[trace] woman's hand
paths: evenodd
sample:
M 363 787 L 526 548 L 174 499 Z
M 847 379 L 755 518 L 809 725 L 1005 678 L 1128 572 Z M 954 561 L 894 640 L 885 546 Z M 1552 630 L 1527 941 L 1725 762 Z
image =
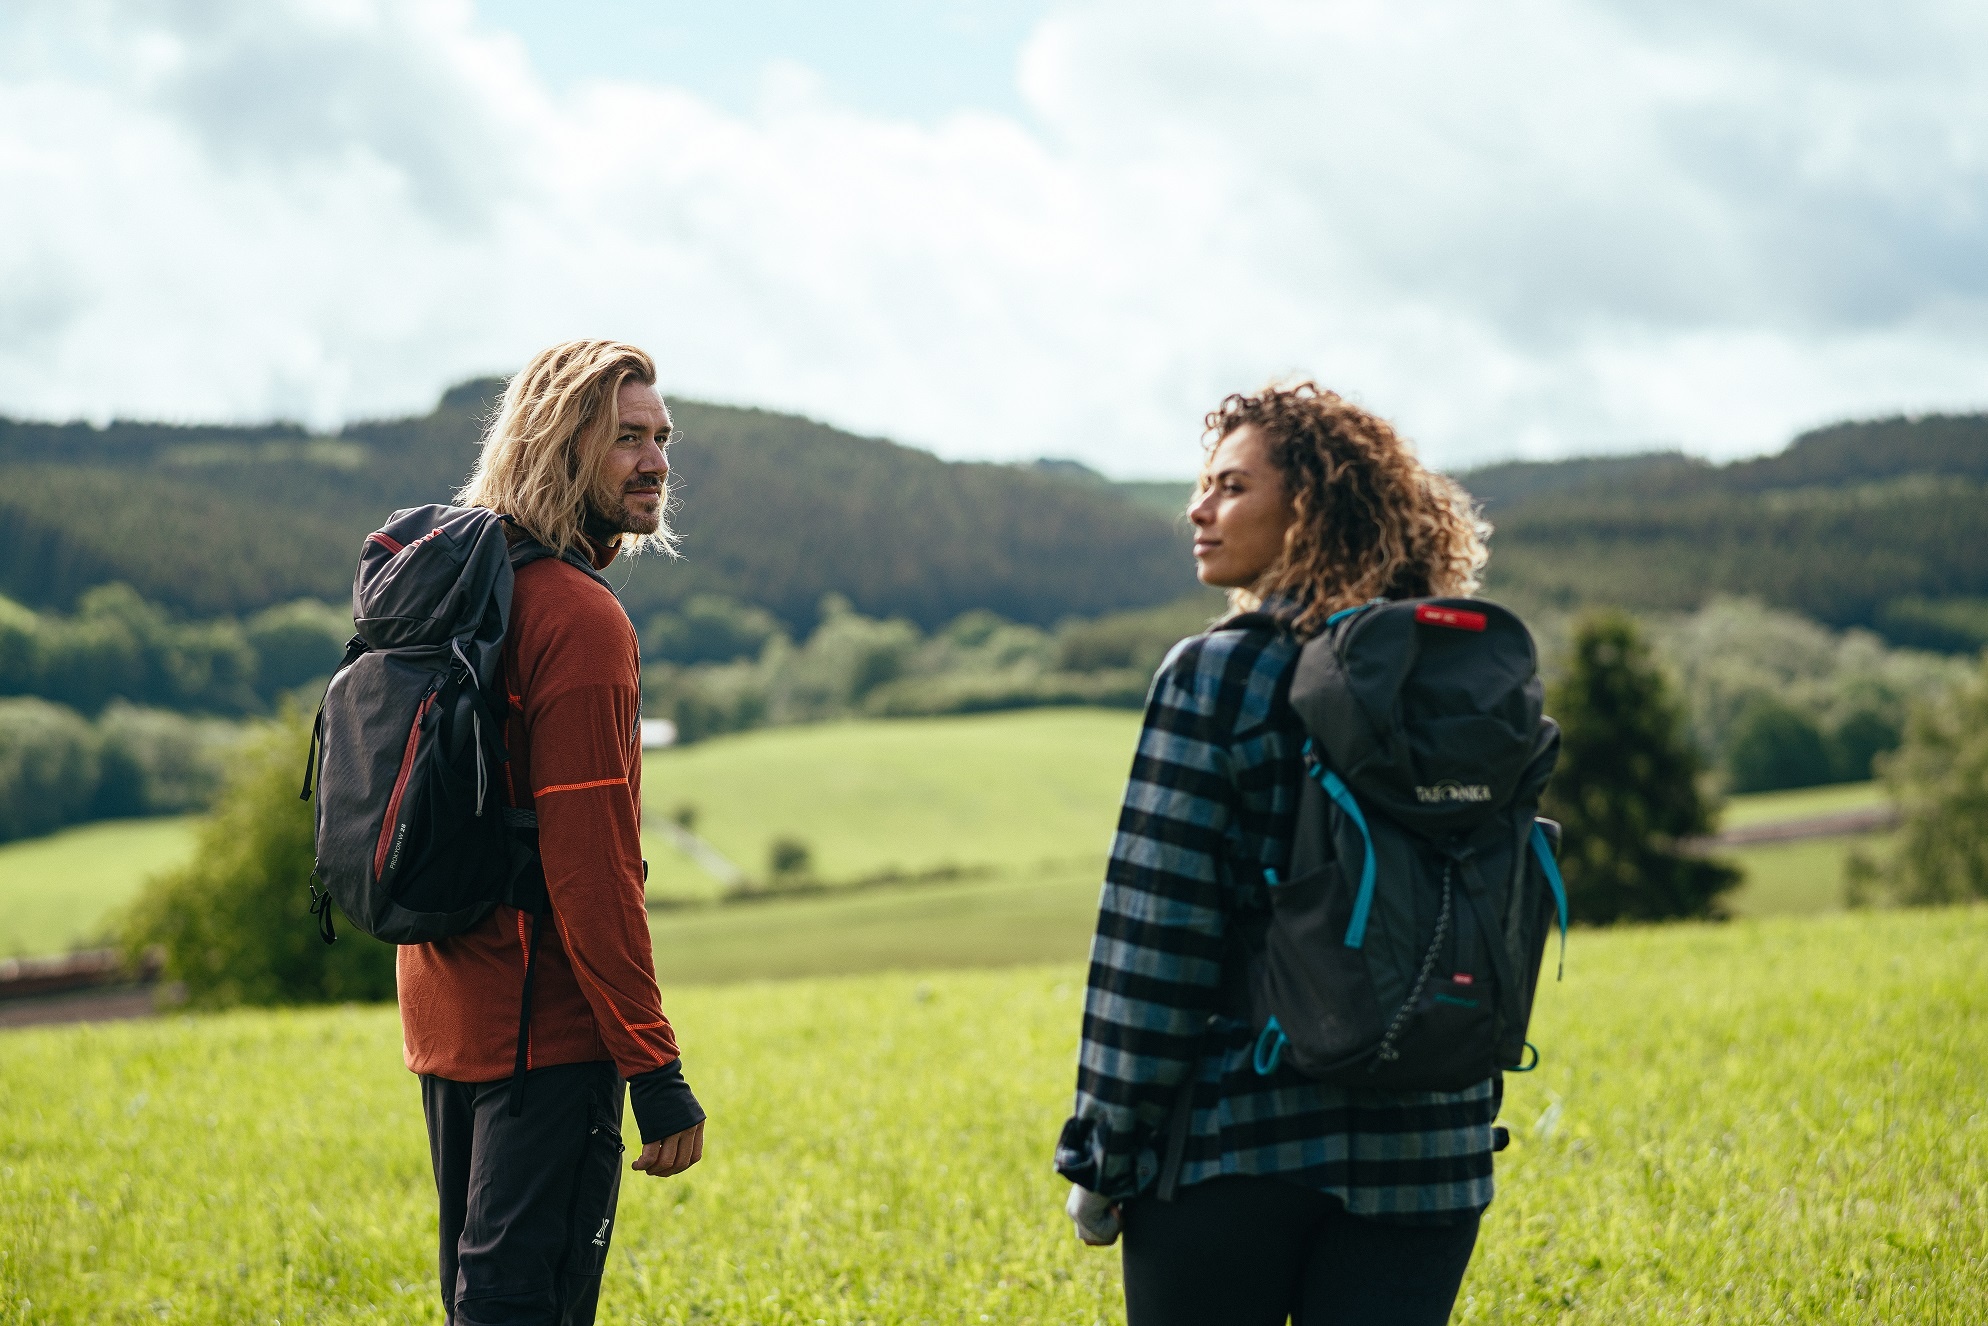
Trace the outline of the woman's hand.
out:
M 1117 1240 L 1122 1229 L 1119 1206 L 1111 1200 L 1080 1186 L 1073 1185 L 1066 1206 L 1066 1212 L 1075 1226 L 1077 1235 L 1084 1244 L 1094 1246 L 1109 1246 Z

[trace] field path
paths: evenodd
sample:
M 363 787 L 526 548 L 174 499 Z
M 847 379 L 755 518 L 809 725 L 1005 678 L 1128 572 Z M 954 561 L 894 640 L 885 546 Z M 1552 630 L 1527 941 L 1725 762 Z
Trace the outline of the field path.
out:
M 1780 821 L 1745 825 L 1726 830 L 1704 841 L 1715 847 L 1732 847 L 1766 843 L 1788 842 L 1883 831 L 1898 827 L 1899 817 L 1896 808 L 1888 804 Z

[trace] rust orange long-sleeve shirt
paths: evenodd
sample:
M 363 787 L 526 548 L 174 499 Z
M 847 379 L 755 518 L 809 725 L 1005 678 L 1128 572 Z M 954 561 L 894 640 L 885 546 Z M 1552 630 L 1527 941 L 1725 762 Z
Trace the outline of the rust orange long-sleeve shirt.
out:
M 661 1006 L 646 915 L 640 837 L 639 651 L 634 631 L 614 594 L 581 569 L 549 557 L 518 570 L 503 664 L 513 710 L 506 729 L 511 804 L 535 811 L 553 923 L 539 939 L 529 1038 L 529 1067 L 611 1059 L 624 1079 L 662 1069 L 679 1057 L 673 1030 Z M 415 1072 L 468 1082 L 496 1081 L 512 1073 L 531 917 L 501 905 L 477 927 L 456 937 L 399 948 L 397 973 L 405 1063 Z

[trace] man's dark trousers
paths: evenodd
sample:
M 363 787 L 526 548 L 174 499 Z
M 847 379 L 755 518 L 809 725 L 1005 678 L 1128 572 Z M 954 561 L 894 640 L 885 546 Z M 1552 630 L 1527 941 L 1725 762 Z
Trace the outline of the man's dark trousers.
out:
M 470 1084 L 425 1075 L 420 1078 L 440 1207 L 440 1287 L 449 1326 L 582 1326 L 593 1321 L 618 1198 L 621 1166 L 622 1083 L 611 1061 L 550 1066 L 527 1073 L 521 1114 L 510 1116 L 511 1081 Z

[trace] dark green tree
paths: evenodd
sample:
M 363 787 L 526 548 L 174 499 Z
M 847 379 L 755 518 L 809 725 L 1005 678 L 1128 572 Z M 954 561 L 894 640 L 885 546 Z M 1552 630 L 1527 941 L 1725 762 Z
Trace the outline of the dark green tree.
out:
M 1916 706 L 1908 721 L 1903 747 L 1879 761 L 1887 788 L 1902 814 L 1901 832 L 1884 881 L 1896 900 L 1917 904 L 1942 904 L 1988 898 L 1988 653 L 1984 653 L 1980 670 L 1937 701 Z
M 1718 896 L 1738 882 L 1738 871 L 1685 850 L 1682 843 L 1711 832 L 1713 813 L 1699 787 L 1700 759 L 1686 737 L 1681 707 L 1632 618 L 1616 611 L 1588 616 L 1575 626 L 1570 669 L 1549 694 L 1547 706 L 1564 731 L 1560 762 L 1544 800 L 1543 813 L 1560 821 L 1564 831 L 1561 863 L 1574 919 L 1600 924 L 1715 915 Z
M 46 833 L 84 817 L 100 781 L 100 742 L 93 728 L 73 710 L 34 697 L 0 699 L 0 842 Z
M 779 622 L 766 610 L 719 595 L 703 594 L 692 596 L 679 610 L 659 613 L 652 617 L 641 635 L 643 660 L 683 665 L 730 662 L 741 658 L 756 658 L 769 640 L 782 632 Z
M 394 949 L 356 930 L 340 916 L 336 944 L 325 946 L 308 911 L 308 880 L 313 864 L 312 806 L 297 797 L 309 736 L 309 718 L 293 711 L 241 757 L 238 774 L 200 832 L 192 862 L 177 871 L 149 880 L 121 927 L 126 948 L 134 954 L 156 943 L 165 949 L 167 975 L 185 982 L 191 1002 L 204 1006 L 382 1000 L 395 996 Z
M 1733 793 L 1749 793 L 1806 787 L 1832 782 L 1837 763 L 1820 729 L 1807 715 L 1769 694 L 1756 695 L 1740 713 L 1730 738 L 1726 757 Z

